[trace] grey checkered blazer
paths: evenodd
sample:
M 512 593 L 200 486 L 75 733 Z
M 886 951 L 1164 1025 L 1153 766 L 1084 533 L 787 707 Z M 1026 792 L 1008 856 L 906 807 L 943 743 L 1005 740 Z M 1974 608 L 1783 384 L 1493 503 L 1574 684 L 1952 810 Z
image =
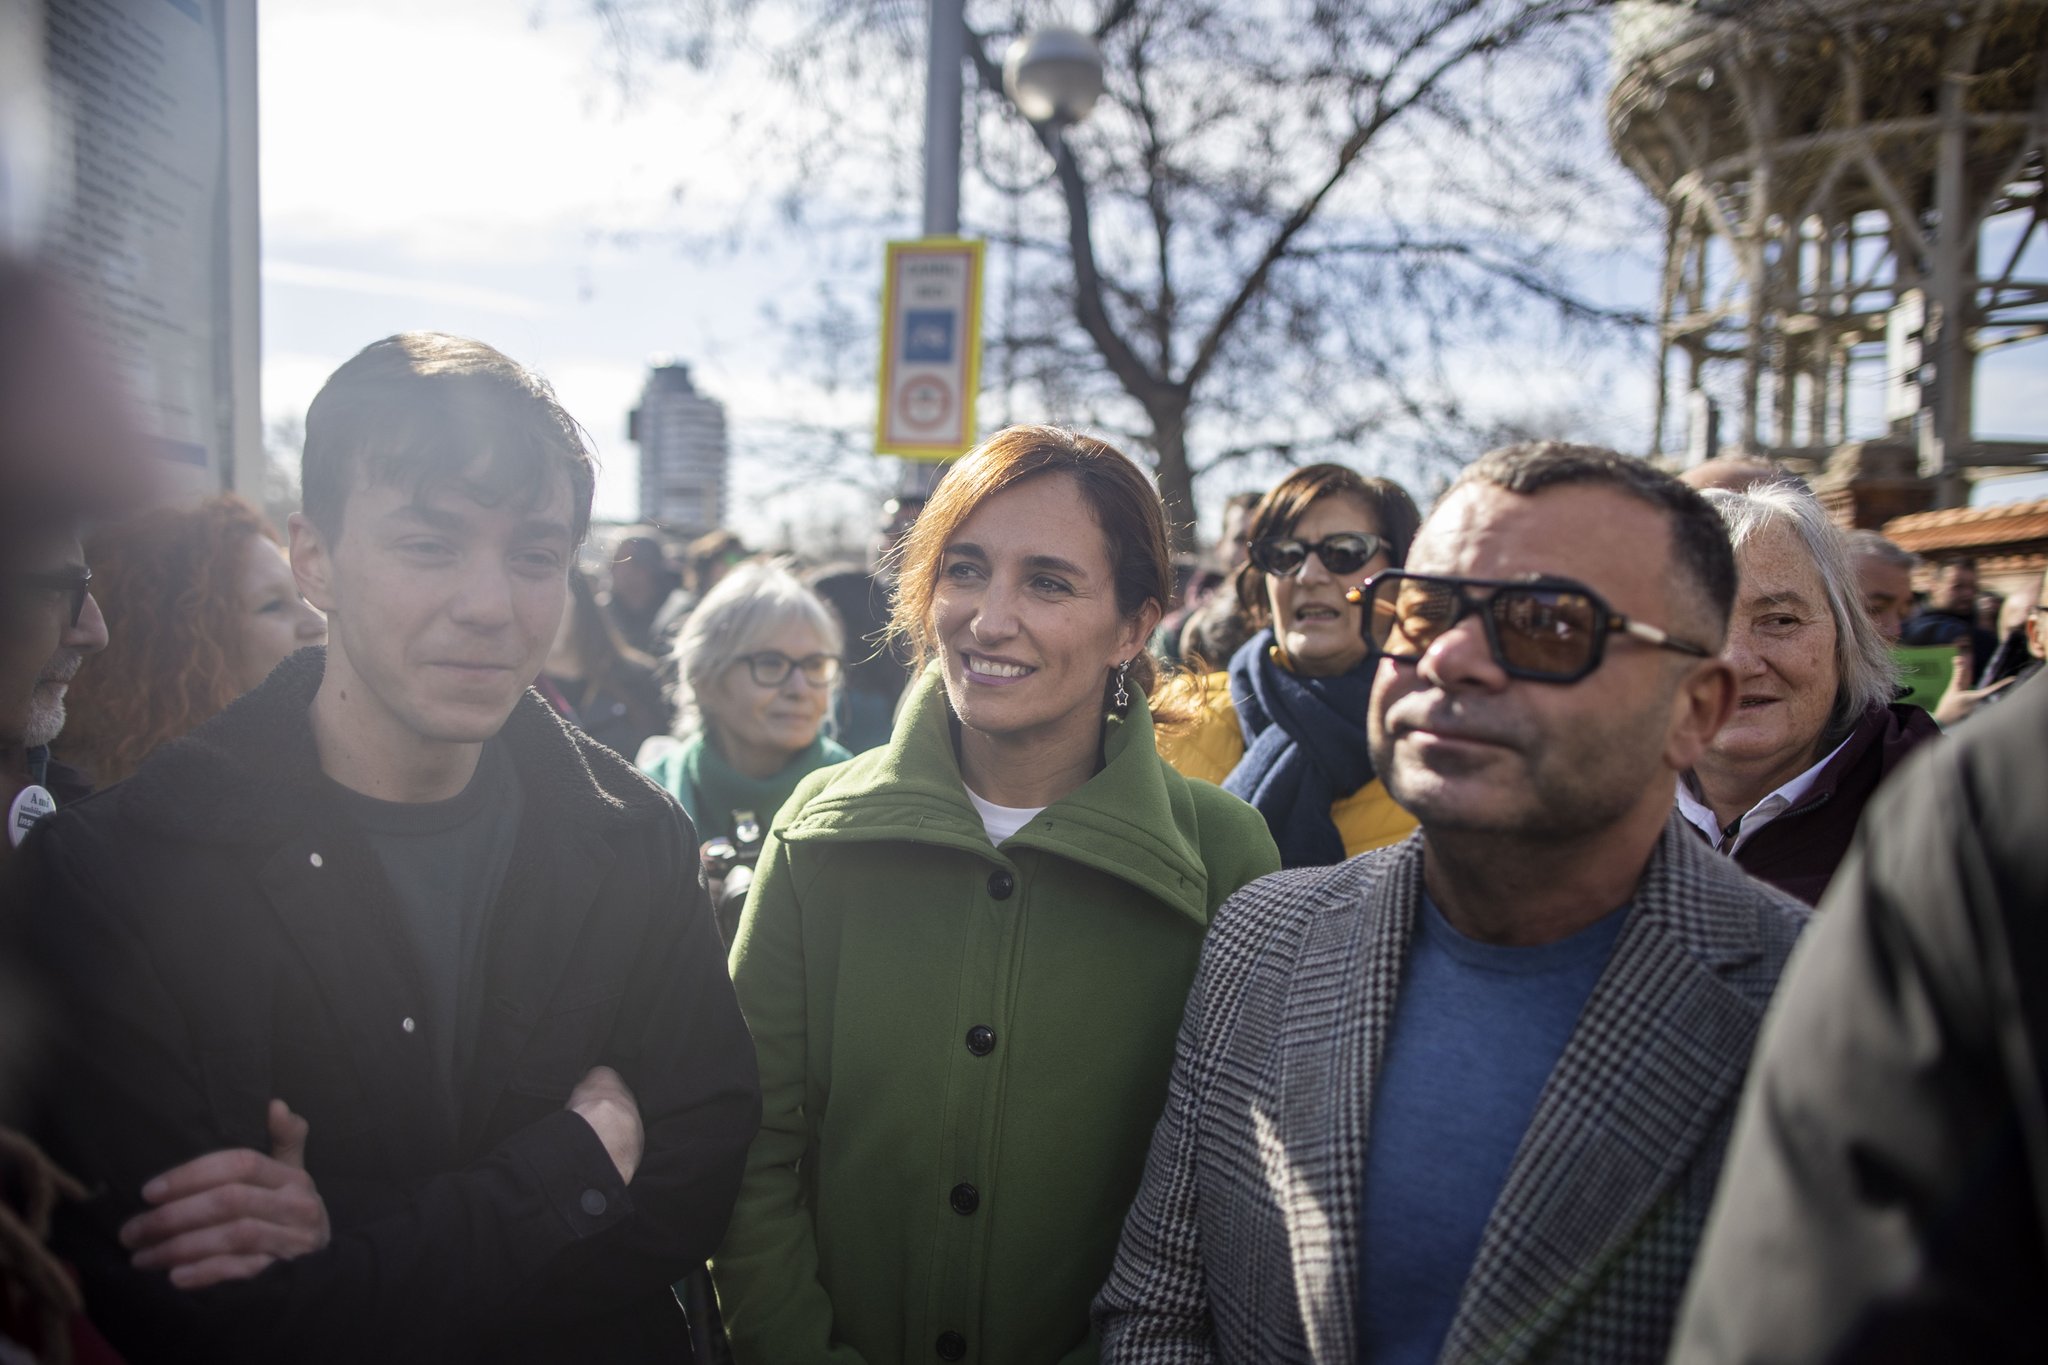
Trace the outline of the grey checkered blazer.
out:
M 1421 836 L 1333 867 L 1284 872 L 1252 882 L 1218 910 L 1188 1004 L 1167 1101 L 1112 1272 L 1095 1306 L 1106 1365 L 1194 1362 L 1351 1364 L 1355 1356 L 1357 1218 L 1373 1091 L 1421 887 Z M 1662 1360 L 1710 1201 L 1761 1014 L 1807 914 L 1804 905 L 1749 878 L 1673 819 L 1653 854 L 1614 952 L 1545 1088 L 1486 1228 L 1440 1359 L 1444 1362 L 1638 1362 Z

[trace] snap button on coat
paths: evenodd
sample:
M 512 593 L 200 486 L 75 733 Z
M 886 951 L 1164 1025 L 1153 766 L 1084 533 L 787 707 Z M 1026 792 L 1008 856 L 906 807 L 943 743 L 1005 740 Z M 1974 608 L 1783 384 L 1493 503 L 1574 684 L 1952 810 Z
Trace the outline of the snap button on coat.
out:
M 1015 880 L 1012 874 L 1006 870 L 998 870 L 988 878 L 988 891 L 995 900 L 1006 900 L 1011 896 L 1015 888 Z
M 950 1193 L 950 1204 L 955 1212 L 964 1216 L 973 1214 L 979 1207 L 980 1198 L 978 1190 L 970 1183 L 963 1182 L 954 1186 Z

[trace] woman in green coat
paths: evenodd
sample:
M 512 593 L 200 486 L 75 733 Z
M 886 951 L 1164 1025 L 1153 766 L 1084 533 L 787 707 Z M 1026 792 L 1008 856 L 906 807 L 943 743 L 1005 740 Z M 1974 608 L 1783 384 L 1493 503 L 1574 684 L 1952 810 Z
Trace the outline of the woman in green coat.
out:
M 936 491 L 904 547 L 895 624 L 925 661 L 888 746 L 805 780 L 773 826 L 732 952 L 733 977 L 759 1053 L 765 1113 L 727 1239 L 712 1270 L 740 1365 L 962 1361 L 1023 1365 L 1094 1361 L 1088 1305 L 1106 1275 L 1164 1095 L 1184 1000 L 1211 911 L 1243 883 L 1279 866 L 1264 820 L 1233 796 L 1177 775 L 1155 752 L 1145 647 L 1171 583 L 1162 506 L 1147 477 L 1111 446 L 1056 429 L 1025 426 L 1000 433 L 959 462 Z

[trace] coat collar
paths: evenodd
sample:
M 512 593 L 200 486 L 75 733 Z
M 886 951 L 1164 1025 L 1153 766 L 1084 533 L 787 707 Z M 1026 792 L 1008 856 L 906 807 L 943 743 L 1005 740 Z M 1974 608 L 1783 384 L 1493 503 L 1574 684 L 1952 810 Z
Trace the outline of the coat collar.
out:
M 785 807 L 776 831 L 785 842 L 880 840 L 910 841 L 957 848 L 1000 863 L 1019 848 L 1036 848 L 1088 866 L 1130 884 L 1206 925 L 1211 901 L 1208 870 L 1190 833 L 1195 828 L 1191 796 L 1157 755 L 1150 713 L 1142 694 L 1134 697 L 1126 714 L 1106 721 L 1103 768 L 1077 791 L 1050 806 L 999 850 L 993 848 L 968 798 L 954 746 L 952 713 L 939 664 L 933 663 L 914 686 L 889 745 L 806 779 Z
M 1802 814 L 1830 801 L 1846 783 L 1858 786 L 1862 795 L 1922 741 L 1942 732 L 1927 710 L 1911 703 L 1877 703 L 1870 705 L 1822 760 L 1776 790 L 1797 787 L 1781 815 Z M 1681 810 L 1690 807 L 1695 827 L 1706 833 L 1702 823 L 1718 826 L 1712 812 L 1704 803 L 1696 773 L 1688 772 L 1680 779 L 1679 796 Z M 1876 765 L 1866 767 L 1874 750 L 1877 757 Z M 1710 836 L 1709 843 L 1718 843 L 1718 837 Z
M 1875 703 L 1864 712 L 1840 746 L 1829 757 L 1811 785 L 1788 809 L 1787 814 L 1803 812 L 1832 798 L 1867 761 L 1867 757 L 1874 749 L 1880 758 L 1874 771 L 1880 776 L 1898 764 L 1904 756 L 1926 738 L 1942 733 L 1926 709 L 1909 703 Z
M 1739 1091 L 1763 1007 L 1723 979 L 1763 955 L 1756 887 L 1672 817 L 1664 829 L 1636 889 L 1628 922 L 1545 1087 L 1489 1220 L 1444 1348 L 1444 1360 L 1519 1360 L 1572 1310 L 1721 1124 Z M 1353 859 L 1328 884 L 1329 912 L 1313 915 L 1300 962 L 1345 964 L 1342 971 L 1297 970 L 1290 987 L 1285 1028 L 1277 1061 L 1279 1102 L 1274 1122 L 1290 1189 L 1283 1207 L 1315 1213 L 1289 1221 L 1293 1276 L 1313 1360 L 1350 1361 L 1355 1355 L 1357 1217 L 1372 1104 L 1422 888 L 1424 836 L 1418 833 L 1382 857 Z
M 324 674 L 325 648 L 309 647 L 288 658 L 265 682 L 187 735 L 158 749 L 124 785 L 131 788 L 129 806 L 140 820 L 167 835 L 206 844 L 272 844 L 289 836 L 303 824 L 305 802 L 319 791 L 320 763 L 307 713 Z M 500 731 L 529 802 L 538 803 L 564 822 L 602 832 L 612 826 L 661 818 L 668 798 L 626 762 L 560 719 L 538 694 L 528 688 Z
M 409 1045 L 399 1022 L 415 1013 L 426 988 L 394 912 L 388 883 L 362 835 L 346 819 L 331 819 L 307 712 L 324 672 L 324 651 L 309 648 L 288 659 L 259 687 L 185 738 L 166 746 L 102 799 L 119 799 L 138 822 L 170 837 L 234 850 L 253 861 L 262 897 L 302 952 L 332 1015 L 348 1033 L 373 1105 L 413 1117 L 392 1132 L 432 1132 L 439 1122 L 419 1109 L 437 1086 L 427 1052 Z M 619 844 L 637 837 L 641 827 L 679 819 L 669 798 L 618 757 L 563 722 L 529 689 L 499 732 L 523 790 L 519 834 L 484 938 L 482 978 L 491 984 L 462 1106 L 463 1132 L 445 1134 L 449 1163 L 477 1140 L 516 1067 L 580 935 Z

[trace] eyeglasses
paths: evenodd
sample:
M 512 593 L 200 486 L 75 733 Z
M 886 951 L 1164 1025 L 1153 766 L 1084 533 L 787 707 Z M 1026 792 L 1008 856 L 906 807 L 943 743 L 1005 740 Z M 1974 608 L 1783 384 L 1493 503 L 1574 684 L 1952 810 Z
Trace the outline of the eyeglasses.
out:
M 777 687 L 783 684 L 793 670 L 800 671 L 806 682 L 815 687 L 827 687 L 838 678 L 841 668 L 840 657 L 825 653 L 815 653 L 795 660 L 778 651 L 764 651 L 741 656 L 733 662 L 746 664 L 754 683 L 764 687 Z
M 1353 574 L 1364 568 L 1382 549 L 1384 542 L 1379 536 L 1363 533 L 1336 533 L 1312 544 L 1297 538 L 1271 536 L 1252 541 L 1248 547 L 1248 557 L 1255 567 L 1268 574 L 1284 577 L 1297 573 L 1312 552 L 1332 575 L 1343 576 Z
M 1713 651 L 1617 613 L 1591 589 L 1569 580 L 1504 581 L 1414 574 L 1399 570 L 1380 573 L 1346 596 L 1366 608 L 1361 614 L 1361 634 L 1377 656 L 1406 661 L 1421 658 L 1434 643 L 1468 615 L 1479 614 L 1494 662 L 1512 678 L 1568 684 L 1584 678 L 1600 665 L 1609 633 L 1618 631 L 1657 647 L 1703 658 L 1713 657 Z
M 26 573 L 21 577 L 29 586 L 51 592 L 68 592 L 71 596 L 70 626 L 76 627 L 82 617 L 83 607 L 88 596 L 93 576 L 89 568 L 82 565 L 67 565 L 59 569 Z

